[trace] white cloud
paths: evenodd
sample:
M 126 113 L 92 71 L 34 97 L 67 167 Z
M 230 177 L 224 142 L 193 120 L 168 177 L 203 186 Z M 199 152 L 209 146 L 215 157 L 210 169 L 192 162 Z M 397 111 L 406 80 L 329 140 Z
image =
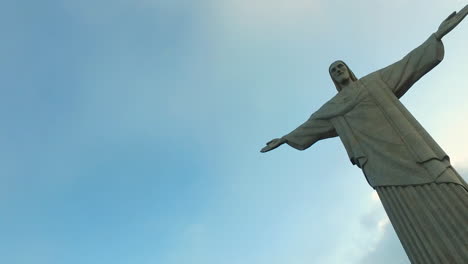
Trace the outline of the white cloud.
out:
M 379 202 L 380 200 L 380 199 L 377 192 L 374 190 L 373 192 L 372 190 L 371 196 L 371 200 L 375 202 Z
M 306 20 L 311 19 L 318 22 L 322 20 L 320 13 L 321 7 L 321 1 L 311 0 L 228 0 L 224 1 L 212 1 L 213 10 L 220 22 L 234 30 L 240 29 L 249 31 L 266 30 L 270 30 L 293 29 L 293 27 L 301 26 Z
M 378 196 L 377 192 L 373 191 L 369 193 L 366 207 L 360 217 L 352 219 L 346 219 L 342 224 L 347 227 L 339 236 L 339 241 L 341 241 L 325 259 L 321 259 L 320 263 L 346 263 L 359 264 L 368 263 L 362 261 L 375 254 L 382 254 L 381 251 L 385 251 L 388 243 L 389 239 L 391 245 L 396 248 L 396 255 L 405 253 L 397 250 L 402 250 L 398 240 L 394 241 L 394 233 L 390 221 L 385 212 Z
M 375 263 L 377 258 L 379 263 L 392 263 L 405 264 L 409 263 L 408 259 L 398 239 L 389 219 L 384 210 L 377 193 L 374 191 L 371 196 L 373 206 L 366 216 L 365 214 L 361 220 L 363 225 L 367 227 L 366 229 L 362 230 L 360 235 L 364 240 L 364 241 L 367 246 L 360 248 L 360 255 L 359 260 L 351 263 L 362 264 Z
M 448 141 L 444 142 L 446 146 L 448 155 L 450 156 L 452 165 L 458 168 L 468 168 L 468 154 L 466 150 L 468 146 L 468 140 L 462 135 L 468 135 L 468 125 L 465 125 L 462 129 L 453 134 Z
M 383 224 L 381 233 L 382 235 L 379 240 L 368 253 L 364 255 L 356 264 L 369 264 L 373 263 L 386 264 L 410 264 L 409 260 L 405 253 L 397 236 L 391 225 L 387 223 Z
M 446 121 L 439 121 L 441 127 L 444 127 L 443 137 L 441 140 L 440 144 L 445 150 L 450 157 L 452 165 L 456 168 L 468 168 L 468 154 L 466 150 L 468 146 L 468 140 L 465 135 L 468 135 L 468 124 L 466 124 L 466 115 L 462 113 L 467 111 L 459 108 L 451 109 L 454 113 L 448 118 L 450 127 L 447 127 Z
M 379 231 L 379 232 L 383 233 L 384 232 L 387 225 L 391 223 L 390 222 L 388 218 L 389 217 L 385 218 L 384 218 L 378 221 L 377 226 L 377 227 Z

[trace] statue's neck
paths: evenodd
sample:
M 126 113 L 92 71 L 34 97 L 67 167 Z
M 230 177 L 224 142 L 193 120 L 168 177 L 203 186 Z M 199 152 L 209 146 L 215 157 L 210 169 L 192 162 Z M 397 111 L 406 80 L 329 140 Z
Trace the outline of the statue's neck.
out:
M 342 90 L 351 89 L 352 89 L 353 85 L 353 81 L 352 81 L 348 79 L 349 80 L 344 81 L 341 83 L 340 84 Z

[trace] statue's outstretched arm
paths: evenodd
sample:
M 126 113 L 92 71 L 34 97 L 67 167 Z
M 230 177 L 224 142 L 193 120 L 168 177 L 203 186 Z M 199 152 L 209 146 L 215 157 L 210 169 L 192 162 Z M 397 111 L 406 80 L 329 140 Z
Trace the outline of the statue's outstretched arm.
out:
M 468 14 L 468 5 L 458 12 L 454 12 L 441 23 L 437 31 L 433 34 L 421 45 L 413 50 L 400 60 L 383 69 L 377 71 L 381 76 L 382 79 L 398 98 L 404 95 L 414 83 L 420 79 L 424 75 L 441 62 L 444 56 L 444 46 L 440 39 L 444 36 L 459 24 Z
M 328 138 L 337 136 L 335 129 L 329 120 L 315 119 L 311 117 L 311 118 L 290 133 L 280 138 L 274 139 L 268 142 L 264 148 L 262 148 L 261 152 L 267 152 L 276 148 L 285 143 L 286 143 L 290 146 L 299 150 L 303 150 L 308 148 L 316 142 L 320 140 Z
M 412 86 L 417 81 L 441 62 L 444 56 L 444 46 L 442 42 L 436 38 L 435 34 L 432 34 L 425 42 L 413 50 L 400 60 L 376 72 L 381 78 L 384 83 L 386 83 L 386 87 L 392 91 L 398 98 L 402 97 Z

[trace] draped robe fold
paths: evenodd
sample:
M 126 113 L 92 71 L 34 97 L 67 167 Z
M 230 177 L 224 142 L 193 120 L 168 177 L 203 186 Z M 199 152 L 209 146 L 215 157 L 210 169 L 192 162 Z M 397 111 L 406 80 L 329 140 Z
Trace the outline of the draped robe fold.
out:
M 442 61 L 444 54 L 443 44 L 433 36 L 400 60 L 393 64 L 354 81 L 351 86 L 341 91 L 318 110 L 302 125 L 283 137 L 291 147 L 301 150 L 307 149 L 319 140 L 339 136 L 347 152 L 351 162 L 361 168 L 369 184 L 377 191 L 394 228 L 411 262 L 424 264 L 429 263 L 468 263 L 468 185 L 451 165 L 448 156 L 398 99 L 405 94 L 416 81 Z

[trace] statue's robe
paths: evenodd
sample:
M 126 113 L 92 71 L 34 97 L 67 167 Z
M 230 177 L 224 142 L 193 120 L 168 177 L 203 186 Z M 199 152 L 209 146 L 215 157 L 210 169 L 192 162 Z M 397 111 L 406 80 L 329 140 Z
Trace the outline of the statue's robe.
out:
M 443 44 L 433 34 L 430 38 L 399 61 L 387 67 L 374 72 L 353 82 L 351 87 L 341 91 L 312 115 L 306 122 L 290 133 L 284 136 L 290 146 L 300 150 L 306 149 L 319 140 L 332 137 L 339 136 L 353 164 L 361 168 L 369 184 L 376 189 L 406 251 L 413 263 L 468 263 L 468 185 L 452 167 L 448 156 L 398 99 L 405 94 L 412 85 L 441 61 L 444 54 Z M 445 221 L 448 216 L 452 221 Z M 440 261 L 433 262 L 434 257 Z

